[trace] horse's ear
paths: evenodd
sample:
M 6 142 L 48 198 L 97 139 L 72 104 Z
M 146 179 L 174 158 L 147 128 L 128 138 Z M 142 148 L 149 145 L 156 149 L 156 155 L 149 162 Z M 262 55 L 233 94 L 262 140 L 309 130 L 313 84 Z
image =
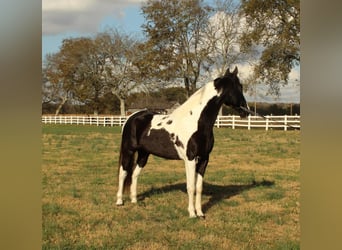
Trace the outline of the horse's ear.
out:
M 224 76 L 228 76 L 230 73 L 229 67 L 228 67 L 224 75 Z
M 235 75 L 239 74 L 238 73 L 238 70 L 237 65 L 232 73 Z

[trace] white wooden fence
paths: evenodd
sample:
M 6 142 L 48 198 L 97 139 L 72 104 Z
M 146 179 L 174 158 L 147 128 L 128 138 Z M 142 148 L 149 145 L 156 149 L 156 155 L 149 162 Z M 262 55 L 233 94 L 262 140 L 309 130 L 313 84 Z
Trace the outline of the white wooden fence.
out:
M 253 128 L 264 128 L 265 130 L 274 129 L 284 129 L 282 130 L 300 129 L 300 116 L 297 115 L 293 116 L 283 115 L 285 116 L 265 116 L 266 119 L 256 116 L 250 116 L 250 115 L 246 118 L 241 118 L 235 115 L 230 115 L 226 116 L 218 116 L 214 126 L 219 127 L 231 127 L 232 129 L 239 128 L 246 128 L 249 130 Z M 127 116 L 117 116 L 87 115 L 83 116 L 79 115 L 60 115 L 56 116 L 52 115 L 42 115 L 42 122 L 45 124 L 64 124 L 85 125 L 108 126 L 122 126 L 126 120 Z

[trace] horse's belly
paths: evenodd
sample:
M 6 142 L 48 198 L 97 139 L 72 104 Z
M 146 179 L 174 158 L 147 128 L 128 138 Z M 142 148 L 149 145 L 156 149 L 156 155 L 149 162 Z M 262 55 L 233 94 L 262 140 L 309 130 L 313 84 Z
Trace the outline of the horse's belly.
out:
M 181 159 L 177 151 L 176 147 L 179 147 L 179 141 L 172 140 L 172 135 L 171 135 L 164 129 L 151 129 L 148 134 L 144 135 L 141 139 L 139 143 L 142 148 L 147 152 L 155 155 L 161 157 L 168 159 Z

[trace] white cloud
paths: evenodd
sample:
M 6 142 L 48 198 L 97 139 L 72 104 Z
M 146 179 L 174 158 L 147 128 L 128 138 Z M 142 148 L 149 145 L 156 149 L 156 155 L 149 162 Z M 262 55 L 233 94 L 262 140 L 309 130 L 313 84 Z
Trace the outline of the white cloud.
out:
M 73 12 L 81 11 L 85 10 L 90 7 L 94 4 L 94 1 L 90 0 L 71 0 L 73 1 L 67 0 L 60 0 L 56 1 L 48 0 L 43 0 L 42 4 L 42 8 L 43 12 L 50 11 L 75 11 Z
M 42 29 L 43 35 L 50 35 L 69 32 L 90 33 L 97 32 L 101 22 L 104 18 L 110 16 L 119 19 L 123 17 L 123 9 L 130 6 L 139 6 L 143 0 L 115 0 L 117 1 L 108 0 L 42 0 Z
M 264 84 L 257 84 L 257 91 L 256 96 L 249 91 L 245 94 L 246 100 L 250 102 L 256 101 L 259 102 L 267 102 L 274 103 L 272 102 L 289 103 L 300 103 L 300 67 L 293 67 L 289 75 L 288 84 L 280 87 L 280 94 L 278 97 L 267 94 L 268 90 L 268 86 Z M 252 71 L 252 67 L 247 64 L 243 65 L 238 65 L 239 71 L 239 76 L 242 82 L 249 76 L 251 75 Z

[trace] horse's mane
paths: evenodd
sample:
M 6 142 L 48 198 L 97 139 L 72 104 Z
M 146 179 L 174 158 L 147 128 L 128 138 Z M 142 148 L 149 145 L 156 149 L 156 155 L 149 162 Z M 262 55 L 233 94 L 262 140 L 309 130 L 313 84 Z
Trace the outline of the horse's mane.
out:
M 175 109 L 173 113 L 177 113 L 184 110 L 185 109 L 191 109 L 194 107 L 202 106 L 204 104 L 211 98 L 218 93 L 214 86 L 213 82 L 209 82 L 200 88 L 193 94 L 181 105 L 177 108 Z

